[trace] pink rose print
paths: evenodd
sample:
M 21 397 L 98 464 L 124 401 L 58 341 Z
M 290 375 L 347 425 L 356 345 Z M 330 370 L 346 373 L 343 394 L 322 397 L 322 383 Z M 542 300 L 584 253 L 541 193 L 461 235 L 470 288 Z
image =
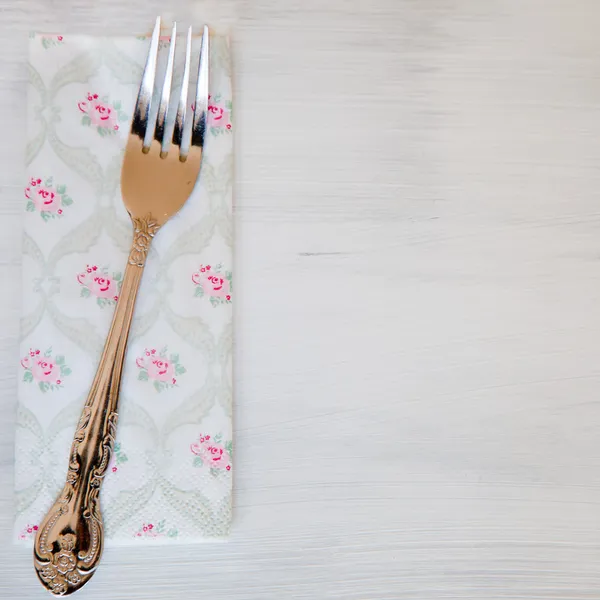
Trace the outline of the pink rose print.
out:
M 221 94 L 217 94 L 214 99 L 209 94 L 208 113 L 208 128 L 214 136 L 217 136 L 232 129 L 231 117 L 232 109 L 232 101 L 221 102 Z M 195 111 L 195 103 L 192 103 L 191 108 Z
M 173 362 L 172 363 L 167 360 L 156 359 L 149 362 L 147 367 L 149 376 L 151 380 L 171 382 L 175 373 Z
M 192 276 L 192 282 L 196 286 L 194 295 L 198 297 L 202 297 L 206 296 L 214 307 L 220 304 L 226 304 L 231 303 L 232 297 L 232 273 L 229 271 L 222 271 L 222 265 L 218 264 L 214 268 L 210 265 L 200 265 L 199 269 Z
M 217 94 L 213 99 L 209 94 L 208 115 L 208 125 L 214 135 L 223 130 L 232 130 L 231 119 L 232 104 L 230 100 L 224 103 L 221 102 L 221 95 Z
M 123 451 L 120 443 L 116 442 L 114 446 L 113 451 L 109 465 L 109 472 L 115 473 L 119 470 L 119 466 L 124 463 L 128 461 L 128 457 Z
M 47 211 L 55 214 L 59 209 L 61 205 L 59 196 L 54 192 L 52 188 L 44 188 L 40 186 L 32 198 L 35 206 L 40 212 Z
M 159 51 L 169 47 L 171 39 L 171 36 L 159 36 L 159 42 L 158 47 Z M 146 42 L 152 37 L 149 35 L 140 35 L 135 38 L 141 41 Z
M 26 209 L 29 212 L 39 212 L 41 218 L 45 221 L 63 216 L 63 208 L 71 205 L 74 201 L 66 193 L 66 186 L 62 184 L 54 187 L 52 177 L 48 178 L 44 181 L 40 178 L 31 176 L 29 184 L 24 191 L 25 196 L 27 200 Z
M 47 50 L 52 47 L 58 46 L 63 44 L 64 40 L 63 35 L 41 35 L 40 37 L 41 43 L 44 49 Z
M 95 295 L 100 298 L 108 298 L 113 299 L 118 296 L 115 295 L 116 289 L 116 284 L 114 280 L 109 278 L 99 277 L 94 277 L 92 285 L 92 290 Z
M 59 380 L 60 376 L 57 365 L 51 359 L 43 360 L 44 359 L 32 362 L 31 371 L 35 381 L 52 382 Z
M 205 467 L 209 468 L 212 475 L 214 476 L 218 475 L 220 471 L 231 471 L 232 445 L 232 441 L 222 442 L 222 434 L 217 434 L 214 438 L 209 434 L 200 434 L 198 442 L 192 443 L 190 449 L 195 456 L 193 464 L 197 467 Z
M 62 387 L 64 378 L 70 375 L 72 371 L 66 364 L 64 356 L 60 355 L 52 357 L 52 348 L 50 348 L 43 354 L 37 349 L 31 348 L 27 356 L 21 359 L 21 365 L 25 370 L 23 377 L 23 381 L 28 383 L 36 382 L 42 392 L 53 391 Z
M 184 366 L 179 363 L 179 354 L 173 354 L 167 355 L 167 347 L 164 347 L 160 352 L 153 348 L 146 348 L 143 355 L 136 359 L 136 364 L 139 369 L 138 380 L 143 381 L 152 381 L 153 385 L 157 392 L 161 392 L 166 389 L 177 385 L 178 376 L 183 374 L 187 371 Z
M 97 93 L 88 93 L 86 99 L 78 103 L 78 108 L 83 115 L 81 123 L 85 126 L 94 127 L 101 136 L 114 135 L 119 129 L 118 122 L 128 120 L 127 116 L 121 109 L 121 102 L 115 102 L 110 104 L 107 96 L 100 98 Z
M 107 267 L 100 268 L 96 265 L 87 265 L 85 270 L 77 275 L 77 280 L 82 287 L 80 295 L 84 298 L 95 297 L 97 305 L 103 308 L 108 305 L 114 305 L 118 299 L 122 282 L 122 273 L 116 272 L 109 276 Z
M 143 523 L 139 530 L 135 532 L 134 537 L 152 538 L 163 537 L 175 538 L 178 534 L 178 530 L 175 528 L 171 528 L 167 529 L 165 523 L 164 519 L 155 524 L 151 522 Z
M 20 533 L 18 537 L 21 540 L 25 540 L 32 539 L 36 534 L 39 528 L 38 525 L 27 524 L 24 528 Z

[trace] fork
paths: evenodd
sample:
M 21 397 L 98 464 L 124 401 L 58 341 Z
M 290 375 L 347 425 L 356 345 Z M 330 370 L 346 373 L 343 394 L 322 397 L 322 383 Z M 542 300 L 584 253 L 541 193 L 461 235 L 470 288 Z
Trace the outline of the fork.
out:
M 172 82 L 176 39 L 176 24 L 173 25 L 164 80 L 156 117 L 151 117 L 151 106 L 157 67 L 160 20 L 158 16 L 153 32 L 125 151 L 121 176 L 122 197 L 133 224 L 133 240 L 123 279 L 122 287 L 97 371 L 79 421 L 71 447 L 66 482 L 58 498 L 38 528 L 34 546 L 34 565 L 41 583 L 55 596 L 69 595 L 86 584 L 97 568 L 102 555 L 104 531 L 99 501 L 99 492 L 112 454 L 117 422 L 119 392 L 128 336 L 138 290 L 150 245 L 158 230 L 185 204 L 198 178 L 202 158 L 207 115 L 209 66 L 209 31 L 204 25 L 191 130 L 186 112 L 190 72 L 191 44 L 191 26 L 187 34 L 184 70 L 171 144 L 167 140 L 166 133 Z

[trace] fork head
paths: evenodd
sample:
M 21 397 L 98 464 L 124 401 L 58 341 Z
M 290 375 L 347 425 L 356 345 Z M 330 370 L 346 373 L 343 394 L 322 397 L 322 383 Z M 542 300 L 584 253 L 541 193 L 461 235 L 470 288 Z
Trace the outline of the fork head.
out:
M 160 16 L 156 22 L 144 71 L 126 147 L 121 176 L 121 187 L 124 203 L 133 221 L 150 217 L 160 227 L 182 207 L 191 193 L 199 174 L 204 144 L 208 103 L 209 58 L 209 29 L 204 26 L 199 62 L 197 82 L 191 129 L 186 111 L 190 73 L 191 45 L 191 26 L 187 34 L 184 69 L 178 105 L 171 140 L 167 134 L 167 119 L 172 82 L 176 37 L 176 27 L 174 23 L 170 43 L 167 64 L 158 107 L 155 116 L 151 118 L 152 99 L 156 75 L 160 24 Z

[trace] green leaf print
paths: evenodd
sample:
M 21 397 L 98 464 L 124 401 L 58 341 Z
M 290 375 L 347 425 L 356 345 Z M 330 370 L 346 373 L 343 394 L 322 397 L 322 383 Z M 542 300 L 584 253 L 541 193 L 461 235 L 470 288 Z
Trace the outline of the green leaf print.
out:
M 138 375 L 138 380 L 143 381 L 148 381 L 149 379 L 148 372 L 144 369 L 145 370 L 141 370 Z
M 71 197 L 67 195 L 63 195 L 61 199 L 62 205 L 67 206 L 69 206 L 73 204 L 73 201 Z
M 193 463 L 194 467 L 202 467 L 203 465 L 203 461 L 201 457 L 200 456 L 196 456 L 194 459 Z
M 161 392 L 164 390 L 165 386 L 164 382 L 154 381 L 153 384 L 157 392 Z
M 50 388 L 49 384 L 45 382 L 39 382 L 39 384 L 38 384 L 40 389 L 43 393 L 47 392 Z
M 34 212 L 35 210 L 35 206 L 33 202 L 32 201 L 28 201 L 26 207 L 26 211 L 30 212 Z
M 46 222 L 51 218 L 51 214 L 47 212 L 41 212 L 40 215 L 42 219 Z
M 57 186 L 56 191 L 59 195 L 63 195 L 66 191 L 66 186 L 63 184 Z
M 81 289 L 80 296 L 84 298 L 88 298 L 91 294 L 90 290 L 87 288 L 85 287 Z
M 23 381 L 29 383 L 33 381 L 33 376 L 31 372 L 32 371 L 26 371 L 23 376 Z
M 72 372 L 72 371 L 69 367 L 65 366 L 61 366 L 60 370 L 61 372 L 61 376 L 65 377 L 71 374 Z
M 215 434 L 214 441 L 219 444 L 220 444 L 222 440 L 222 434 L 220 433 L 216 435 Z
M 115 101 L 113 104 L 113 108 L 117 111 L 118 111 L 121 109 L 122 105 L 121 101 Z
M 165 521 L 164 520 L 160 520 L 162 521 L 159 521 L 156 527 L 156 532 L 159 533 L 159 534 L 164 532 L 165 525 Z
M 65 362 L 65 358 L 63 355 L 59 355 L 55 357 L 55 361 L 57 365 L 63 365 Z
M 167 536 L 171 538 L 177 537 L 178 534 L 178 530 L 174 528 L 173 528 L 168 531 Z
M 114 445 L 114 451 L 117 455 L 120 452 L 121 448 L 121 444 L 120 442 L 116 442 Z
M 82 125 L 87 126 L 91 126 L 92 120 L 91 122 L 91 118 L 87 115 L 84 115 L 81 121 Z
M 180 375 L 186 373 L 186 368 L 179 364 L 176 364 L 175 367 L 175 371 L 177 375 Z
M 203 286 L 197 286 L 195 290 L 194 295 L 196 297 L 201 297 L 204 295 L 204 291 L 202 287 Z
M 231 458 L 232 452 L 232 441 L 230 440 L 223 445 Z
M 170 357 L 170 361 L 174 363 L 178 363 L 179 361 L 179 355 L 177 354 L 171 354 Z
M 45 357 L 50 357 L 52 354 L 52 347 L 51 347 L 47 349 L 44 354 Z
M 113 279 L 118 282 L 120 282 L 122 279 L 122 273 L 120 272 L 117 272 L 113 273 Z

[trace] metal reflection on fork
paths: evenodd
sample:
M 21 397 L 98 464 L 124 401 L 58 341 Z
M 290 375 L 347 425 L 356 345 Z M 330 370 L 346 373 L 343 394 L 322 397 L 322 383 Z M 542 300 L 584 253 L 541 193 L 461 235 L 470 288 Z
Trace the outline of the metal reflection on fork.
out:
M 102 555 L 104 532 L 99 503 L 99 493 L 112 453 L 117 422 L 118 399 L 125 352 L 137 294 L 150 244 L 160 227 L 185 204 L 198 178 L 202 158 L 207 115 L 209 67 L 209 33 L 206 25 L 203 32 L 190 140 L 185 140 L 186 110 L 190 72 L 191 48 L 191 27 L 187 34 L 184 71 L 171 144 L 165 138 L 173 73 L 176 29 L 173 25 L 166 70 L 155 123 L 151 120 L 151 106 L 156 75 L 160 22 L 157 18 L 144 71 L 125 152 L 121 176 L 122 197 L 133 224 L 133 241 L 125 271 L 120 295 L 100 361 L 72 443 L 65 486 L 39 527 L 34 546 L 34 565 L 41 583 L 55 596 L 68 595 L 85 585 L 97 568 Z

